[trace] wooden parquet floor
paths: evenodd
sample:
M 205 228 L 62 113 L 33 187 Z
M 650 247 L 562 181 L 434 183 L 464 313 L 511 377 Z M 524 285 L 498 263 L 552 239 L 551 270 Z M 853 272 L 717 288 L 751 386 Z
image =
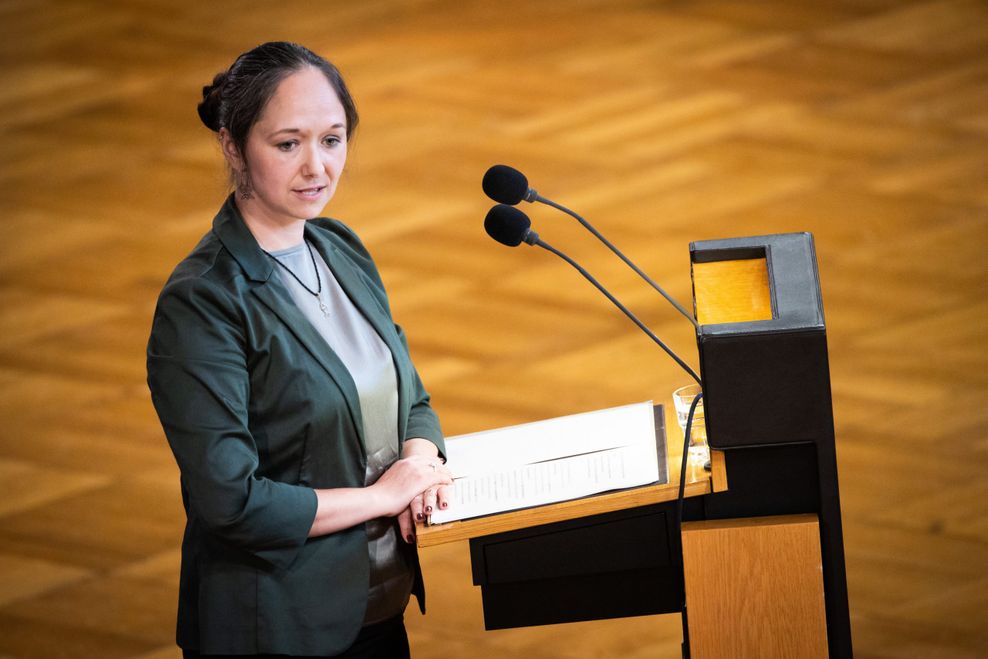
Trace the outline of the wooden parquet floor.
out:
M 194 113 L 200 87 L 239 52 L 263 40 L 295 39 L 332 58 L 347 75 L 363 118 L 340 192 L 326 212 L 355 226 L 375 254 L 447 433 L 452 434 L 668 395 L 686 377 L 566 265 L 537 250 L 501 248 L 483 235 L 480 179 L 487 166 L 502 161 L 523 169 L 539 192 L 581 211 L 683 302 L 689 300 L 689 240 L 803 230 L 815 233 L 828 323 L 855 656 L 984 658 L 988 639 L 988 220 L 988 7 L 984 0 L 531 1 L 214 2 L 1 0 L 0 19 L 0 657 L 171 658 L 182 512 L 175 468 L 144 385 L 144 347 L 156 294 L 172 267 L 204 233 L 227 188 L 219 150 Z M 431 613 L 407 616 L 416 656 L 547 659 L 679 657 L 679 620 L 666 616 L 497 632 L 483 632 L 479 592 L 470 584 L 467 546 L 465 542 L 424 551 Z M 543 237 L 583 262 L 695 365 L 691 327 L 570 220 L 545 208 L 526 207 Z

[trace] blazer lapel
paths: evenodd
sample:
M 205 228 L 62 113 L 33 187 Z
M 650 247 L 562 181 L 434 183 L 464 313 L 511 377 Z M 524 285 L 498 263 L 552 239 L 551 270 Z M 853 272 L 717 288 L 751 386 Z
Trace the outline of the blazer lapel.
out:
M 354 424 L 357 430 L 362 452 L 364 448 L 364 439 L 359 396 L 352 378 L 347 368 L 308 319 L 298 309 L 288 292 L 275 277 L 265 284 L 256 286 L 251 290 L 283 323 L 333 379 L 343 394 Z
M 327 263 L 344 292 L 374 329 L 390 350 L 395 367 L 396 376 L 398 383 L 398 418 L 399 434 L 407 425 L 408 407 L 405 400 L 403 381 L 405 375 L 401 366 L 403 359 L 404 349 L 394 325 L 393 319 L 375 298 L 370 288 L 375 284 L 370 281 L 334 246 L 316 231 L 307 228 L 306 236 Z
M 241 218 L 231 195 L 214 220 L 213 230 L 242 267 L 248 279 L 252 280 L 251 292 L 276 315 L 322 367 L 326 370 L 342 392 L 360 440 L 360 449 L 364 451 L 364 440 L 359 397 L 353 380 L 347 368 L 305 316 L 298 310 L 289 293 L 276 277 L 271 276 L 274 266 L 263 252 Z

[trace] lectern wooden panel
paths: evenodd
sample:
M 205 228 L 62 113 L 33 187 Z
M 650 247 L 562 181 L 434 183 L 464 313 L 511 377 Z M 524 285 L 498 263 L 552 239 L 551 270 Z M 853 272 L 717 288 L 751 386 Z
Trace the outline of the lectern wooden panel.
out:
M 731 659 L 737 657 L 756 657 L 760 659 L 825 659 L 828 654 L 818 523 L 814 514 L 695 522 L 684 524 L 682 531 L 683 556 L 691 659 Z

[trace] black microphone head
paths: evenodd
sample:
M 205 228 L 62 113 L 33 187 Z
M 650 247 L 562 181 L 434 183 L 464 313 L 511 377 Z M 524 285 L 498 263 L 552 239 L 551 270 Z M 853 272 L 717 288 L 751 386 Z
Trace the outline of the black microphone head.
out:
M 525 199 L 529 192 L 528 180 L 520 171 L 505 165 L 494 165 L 488 169 L 483 178 L 482 185 L 484 192 L 492 199 L 503 204 L 514 205 Z
M 511 206 L 499 204 L 492 207 L 485 218 L 484 225 L 486 232 L 495 240 L 505 245 L 513 247 L 524 241 L 530 232 L 531 221 L 525 213 Z

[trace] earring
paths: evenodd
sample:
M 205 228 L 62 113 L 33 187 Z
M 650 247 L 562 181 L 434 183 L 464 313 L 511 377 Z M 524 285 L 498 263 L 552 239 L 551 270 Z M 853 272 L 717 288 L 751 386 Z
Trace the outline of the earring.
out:
M 247 200 L 252 198 L 252 188 L 251 188 L 249 172 L 245 166 L 237 175 L 237 190 L 242 200 Z

